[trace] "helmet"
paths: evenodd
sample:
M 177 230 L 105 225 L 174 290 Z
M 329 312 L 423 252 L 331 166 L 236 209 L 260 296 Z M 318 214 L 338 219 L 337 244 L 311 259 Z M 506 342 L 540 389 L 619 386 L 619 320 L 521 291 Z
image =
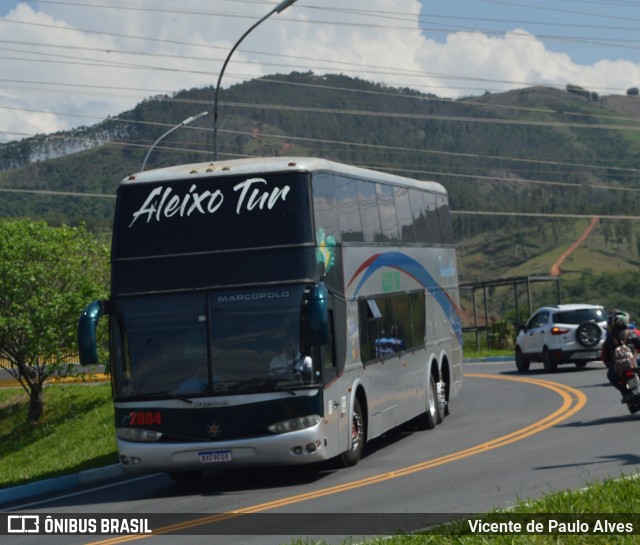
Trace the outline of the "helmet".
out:
M 625 329 L 629 326 L 630 322 L 630 315 L 626 312 L 619 310 L 613 310 L 609 315 L 607 319 L 607 323 L 609 328 L 616 329 Z

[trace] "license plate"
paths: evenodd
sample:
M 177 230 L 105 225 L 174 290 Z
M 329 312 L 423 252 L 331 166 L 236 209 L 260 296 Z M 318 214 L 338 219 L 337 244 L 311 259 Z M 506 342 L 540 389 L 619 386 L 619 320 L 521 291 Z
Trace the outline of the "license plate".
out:
M 198 457 L 200 462 L 205 464 L 223 462 L 227 462 L 232 460 L 232 455 L 231 450 L 214 450 L 212 451 L 207 451 L 199 452 Z

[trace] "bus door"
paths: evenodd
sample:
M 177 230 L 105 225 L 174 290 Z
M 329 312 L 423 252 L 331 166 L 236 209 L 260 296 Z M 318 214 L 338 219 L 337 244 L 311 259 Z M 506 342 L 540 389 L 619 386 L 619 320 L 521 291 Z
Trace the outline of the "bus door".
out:
M 327 448 L 331 454 L 336 455 L 341 452 L 340 443 L 347 443 L 339 440 L 347 436 L 346 425 L 348 418 L 348 407 L 345 414 L 345 408 L 347 404 L 346 393 L 341 391 L 341 382 L 338 377 L 338 370 L 335 337 L 334 312 L 332 301 L 330 298 L 328 313 L 328 342 L 315 348 L 316 356 L 320 359 L 322 372 L 324 415 L 324 426 Z

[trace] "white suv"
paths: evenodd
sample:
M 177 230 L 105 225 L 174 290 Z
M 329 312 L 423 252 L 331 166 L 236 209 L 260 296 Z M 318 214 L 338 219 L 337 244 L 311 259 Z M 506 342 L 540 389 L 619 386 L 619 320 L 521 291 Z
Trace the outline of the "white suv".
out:
M 516 338 L 516 366 L 519 372 L 527 372 L 531 361 L 541 361 L 546 372 L 555 372 L 558 364 L 573 363 L 578 367 L 584 367 L 587 362 L 600 359 L 600 351 L 606 335 L 606 312 L 602 306 L 589 304 L 561 304 L 553 306 L 546 306 L 539 309 L 529 318 Z

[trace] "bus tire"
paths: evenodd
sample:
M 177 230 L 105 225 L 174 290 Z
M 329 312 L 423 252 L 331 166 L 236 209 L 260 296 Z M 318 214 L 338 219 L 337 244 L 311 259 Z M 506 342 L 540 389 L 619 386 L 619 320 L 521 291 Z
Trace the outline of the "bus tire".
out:
M 340 456 L 342 464 L 346 467 L 350 467 L 356 465 L 359 461 L 362 455 L 365 439 L 365 425 L 362 411 L 358 398 L 354 400 L 353 416 L 352 417 L 350 437 L 350 444 L 348 450 L 342 453 Z
M 429 374 L 429 383 L 427 389 L 426 404 L 426 408 L 425 412 L 418 416 L 417 422 L 420 429 L 429 430 L 435 428 L 439 419 L 437 393 L 437 385 L 433 375 Z

